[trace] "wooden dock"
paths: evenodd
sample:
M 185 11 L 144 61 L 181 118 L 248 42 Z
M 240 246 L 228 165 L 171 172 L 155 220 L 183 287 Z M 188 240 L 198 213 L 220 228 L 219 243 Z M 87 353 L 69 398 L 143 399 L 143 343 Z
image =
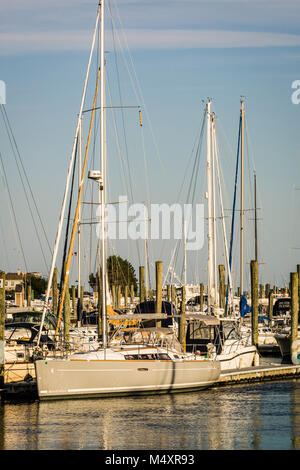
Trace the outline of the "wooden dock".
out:
M 221 386 L 241 384 L 250 383 L 271 381 L 280 380 L 287 380 L 300 377 L 300 365 L 267 363 L 258 366 L 236 370 L 228 370 L 223 372 L 215 386 Z

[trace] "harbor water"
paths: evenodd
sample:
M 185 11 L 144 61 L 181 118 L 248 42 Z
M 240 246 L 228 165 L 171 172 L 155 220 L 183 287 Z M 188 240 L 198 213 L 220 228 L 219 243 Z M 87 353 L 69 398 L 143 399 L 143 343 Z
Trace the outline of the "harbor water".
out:
M 6 401 L 0 405 L 0 450 L 7 450 L 161 450 L 300 450 L 300 379 L 282 381 L 220 387 L 198 392 L 158 396 L 76 400 L 45 402 L 32 401 L 24 402 L 16 402 Z

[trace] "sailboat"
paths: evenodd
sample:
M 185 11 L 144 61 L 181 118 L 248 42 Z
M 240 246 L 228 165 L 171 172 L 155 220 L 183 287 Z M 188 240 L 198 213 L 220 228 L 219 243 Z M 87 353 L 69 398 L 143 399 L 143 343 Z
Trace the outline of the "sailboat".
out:
M 203 331 L 200 319 L 203 312 L 199 312 L 200 316 L 198 320 L 196 314 L 187 318 L 188 324 L 186 342 L 190 349 L 206 355 L 208 352 L 220 363 L 222 371 L 251 367 L 257 358 L 257 349 L 255 345 L 249 344 L 249 337 L 241 333 L 240 319 L 233 315 L 228 317 L 227 311 L 218 307 L 219 302 L 217 285 L 216 236 L 216 209 L 215 196 L 216 190 L 215 179 L 218 181 L 221 215 L 228 275 L 228 287 L 230 292 L 232 291 L 231 264 L 227 246 L 226 232 L 224 221 L 224 213 L 220 182 L 220 175 L 218 149 L 216 139 L 215 115 L 211 111 L 211 101 L 206 102 L 206 158 L 207 180 L 208 234 L 208 252 L 207 267 L 208 279 L 207 302 L 207 314 L 217 317 L 219 321 Z M 244 110 L 242 101 L 240 123 L 243 128 L 243 114 Z
M 96 351 L 70 354 L 63 358 L 50 357 L 46 359 L 39 359 L 35 361 L 38 395 L 40 400 L 113 396 L 152 393 L 167 393 L 203 389 L 213 385 L 218 380 L 220 373 L 220 363 L 211 358 L 183 352 L 173 333 L 166 329 L 153 328 L 147 335 L 145 329 L 136 329 L 128 335 L 124 335 L 124 339 L 117 345 L 109 344 L 107 321 L 106 243 L 106 236 L 104 219 L 106 198 L 106 168 L 105 131 L 106 127 L 104 107 L 105 99 L 105 86 L 104 29 L 104 17 L 105 1 L 101 0 L 98 7 L 94 38 L 100 22 L 100 93 L 101 99 L 100 112 L 101 172 L 94 172 L 89 176 L 96 180 L 100 188 L 101 230 L 102 313 L 102 344 Z

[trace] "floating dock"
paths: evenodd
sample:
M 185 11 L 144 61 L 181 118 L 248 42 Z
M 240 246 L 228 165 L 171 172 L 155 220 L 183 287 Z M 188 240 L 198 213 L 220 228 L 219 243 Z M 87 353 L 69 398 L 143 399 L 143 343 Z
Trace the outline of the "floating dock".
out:
M 280 380 L 287 380 L 300 377 L 300 365 L 269 363 L 259 365 L 249 368 L 229 370 L 222 372 L 215 386 L 220 386 L 241 384 L 250 383 L 271 381 Z

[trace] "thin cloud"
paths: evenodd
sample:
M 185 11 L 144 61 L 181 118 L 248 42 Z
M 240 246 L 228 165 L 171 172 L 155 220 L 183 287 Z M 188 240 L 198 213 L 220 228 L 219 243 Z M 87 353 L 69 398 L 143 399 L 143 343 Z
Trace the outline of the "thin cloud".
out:
M 252 48 L 275 47 L 287 47 L 300 46 L 300 35 L 265 32 L 228 31 L 214 30 L 163 29 L 158 30 L 144 29 L 131 29 L 122 31 L 121 37 L 124 35 L 131 50 L 175 50 L 209 48 Z M 48 52 L 83 51 L 89 49 L 91 40 L 91 32 L 81 30 L 76 31 L 55 31 L 28 33 L 0 33 L 0 55 L 9 55 L 40 52 Z M 107 48 L 113 48 L 108 39 L 107 44 Z

